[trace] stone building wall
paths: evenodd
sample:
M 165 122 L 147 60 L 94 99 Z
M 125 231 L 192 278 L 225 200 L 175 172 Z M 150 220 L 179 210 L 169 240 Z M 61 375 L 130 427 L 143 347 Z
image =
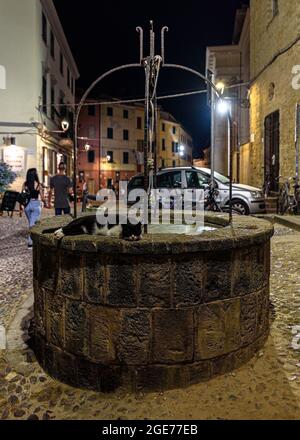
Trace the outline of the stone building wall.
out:
M 243 163 L 242 168 L 249 168 L 249 179 L 248 183 L 260 187 L 264 184 L 264 154 L 265 132 L 264 123 L 267 116 L 276 111 L 280 110 L 280 174 L 287 177 L 295 175 L 295 124 L 296 104 L 300 102 L 300 90 L 295 90 L 292 86 L 292 82 L 295 76 L 292 72 L 294 66 L 300 64 L 300 42 L 294 44 L 286 51 L 279 56 L 279 52 L 291 45 L 300 34 L 300 3 L 293 0 L 285 0 L 279 1 L 279 13 L 273 17 L 271 0 L 252 0 L 250 5 L 251 11 L 251 78 L 256 80 L 252 83 L 250 99 L 251 103 L 250 120 L 251 143 L 249 152 L 247 156 L 248 164 Z

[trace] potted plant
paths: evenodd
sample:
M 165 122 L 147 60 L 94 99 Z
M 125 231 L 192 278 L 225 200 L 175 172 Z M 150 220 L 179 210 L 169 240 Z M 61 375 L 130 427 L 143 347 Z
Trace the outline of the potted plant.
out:
M 8 189 L 9 185 L 13 183 L 15 180 L 17 176 L 15 172 L 13 172 L 10 166 L 4 162 L 0 162 L 0 196 Z

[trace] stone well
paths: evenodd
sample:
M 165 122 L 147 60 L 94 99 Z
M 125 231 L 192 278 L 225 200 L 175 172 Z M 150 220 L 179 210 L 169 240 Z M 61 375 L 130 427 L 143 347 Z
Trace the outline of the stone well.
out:
M 231 371 L 248 361 L 265 343 L 269 330 L 269 300 L 270 242 L 274 229 L 269 222 L 237 216 L 231 229 L 225 217 L 215 215 L 206 219 L 223 227 L 199 236 L 149 235 L 139 242 L 128 242 L 112 238 L 92 236 L 68 237 L 60 243 L 50 235 L 41 235 L 43 229 L 68 223 L 71 218 L 47 219 L 33 229 L 34 253 L 35 331 L 35 350 L 38 361 L 50 375 L 70 385 L 104 391 L 112 391 L 121 385 L 134 390 L 158 390 L 182 387 Z

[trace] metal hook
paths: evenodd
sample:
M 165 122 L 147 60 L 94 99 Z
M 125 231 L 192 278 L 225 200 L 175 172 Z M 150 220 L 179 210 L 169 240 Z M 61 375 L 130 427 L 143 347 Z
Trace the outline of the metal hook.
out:
M 153 58 L 155 54 L 155 35 L 154 31 L 153 20 L 151 20 L 150 23 L 150 57 Z
M 144 33 L 142 28 L 139 26 L 140 27 L 136 27 L 136 31 L 140 34 L 140 61 L 141 65 L 144 57 L 143 53 L 144 55 L 143 44 L 143 33 Z
M 162 61 L 163 65 L 165 61 L 165 32 L 168 32 L 169 30 L 170 29 L 166 26 L 164 26 L 161 31 L 161 51 Z

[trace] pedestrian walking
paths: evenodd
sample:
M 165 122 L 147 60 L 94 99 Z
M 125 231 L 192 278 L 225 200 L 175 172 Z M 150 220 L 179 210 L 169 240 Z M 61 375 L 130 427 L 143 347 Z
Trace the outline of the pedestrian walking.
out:
M 58 174 L 52 177 L 50 181 L 50 188 L 48 202 L 48 206 L 51 207 L 51 203 L 53 192 L 54 190 L 54 200 L 55 216 L 61 216 L 62 214 L 66 215 L 70 215 L 71 211 L 70 205 L 69 203 L 69 199 L 72 195 L 72 182 L 70 178 L 66 174 L 66 165 L 63 163 L 59 163 Z
M 28 170 L 26 180 L 23 185 L 22 192 L 27 194 L 28 199 L 27 200 L 28 202 L 25 208 L 25 213 L 29 224 L 29 228 L 31 228 L 40 220 L 42 209 L 42 204 L 41 200 L 43 196 L 43 189 L 38 176 L 37 170 L 33 168 Z M 33 244 L 30 234 L 29 233 L 28 242 L 28 248 L 31 249 Z

